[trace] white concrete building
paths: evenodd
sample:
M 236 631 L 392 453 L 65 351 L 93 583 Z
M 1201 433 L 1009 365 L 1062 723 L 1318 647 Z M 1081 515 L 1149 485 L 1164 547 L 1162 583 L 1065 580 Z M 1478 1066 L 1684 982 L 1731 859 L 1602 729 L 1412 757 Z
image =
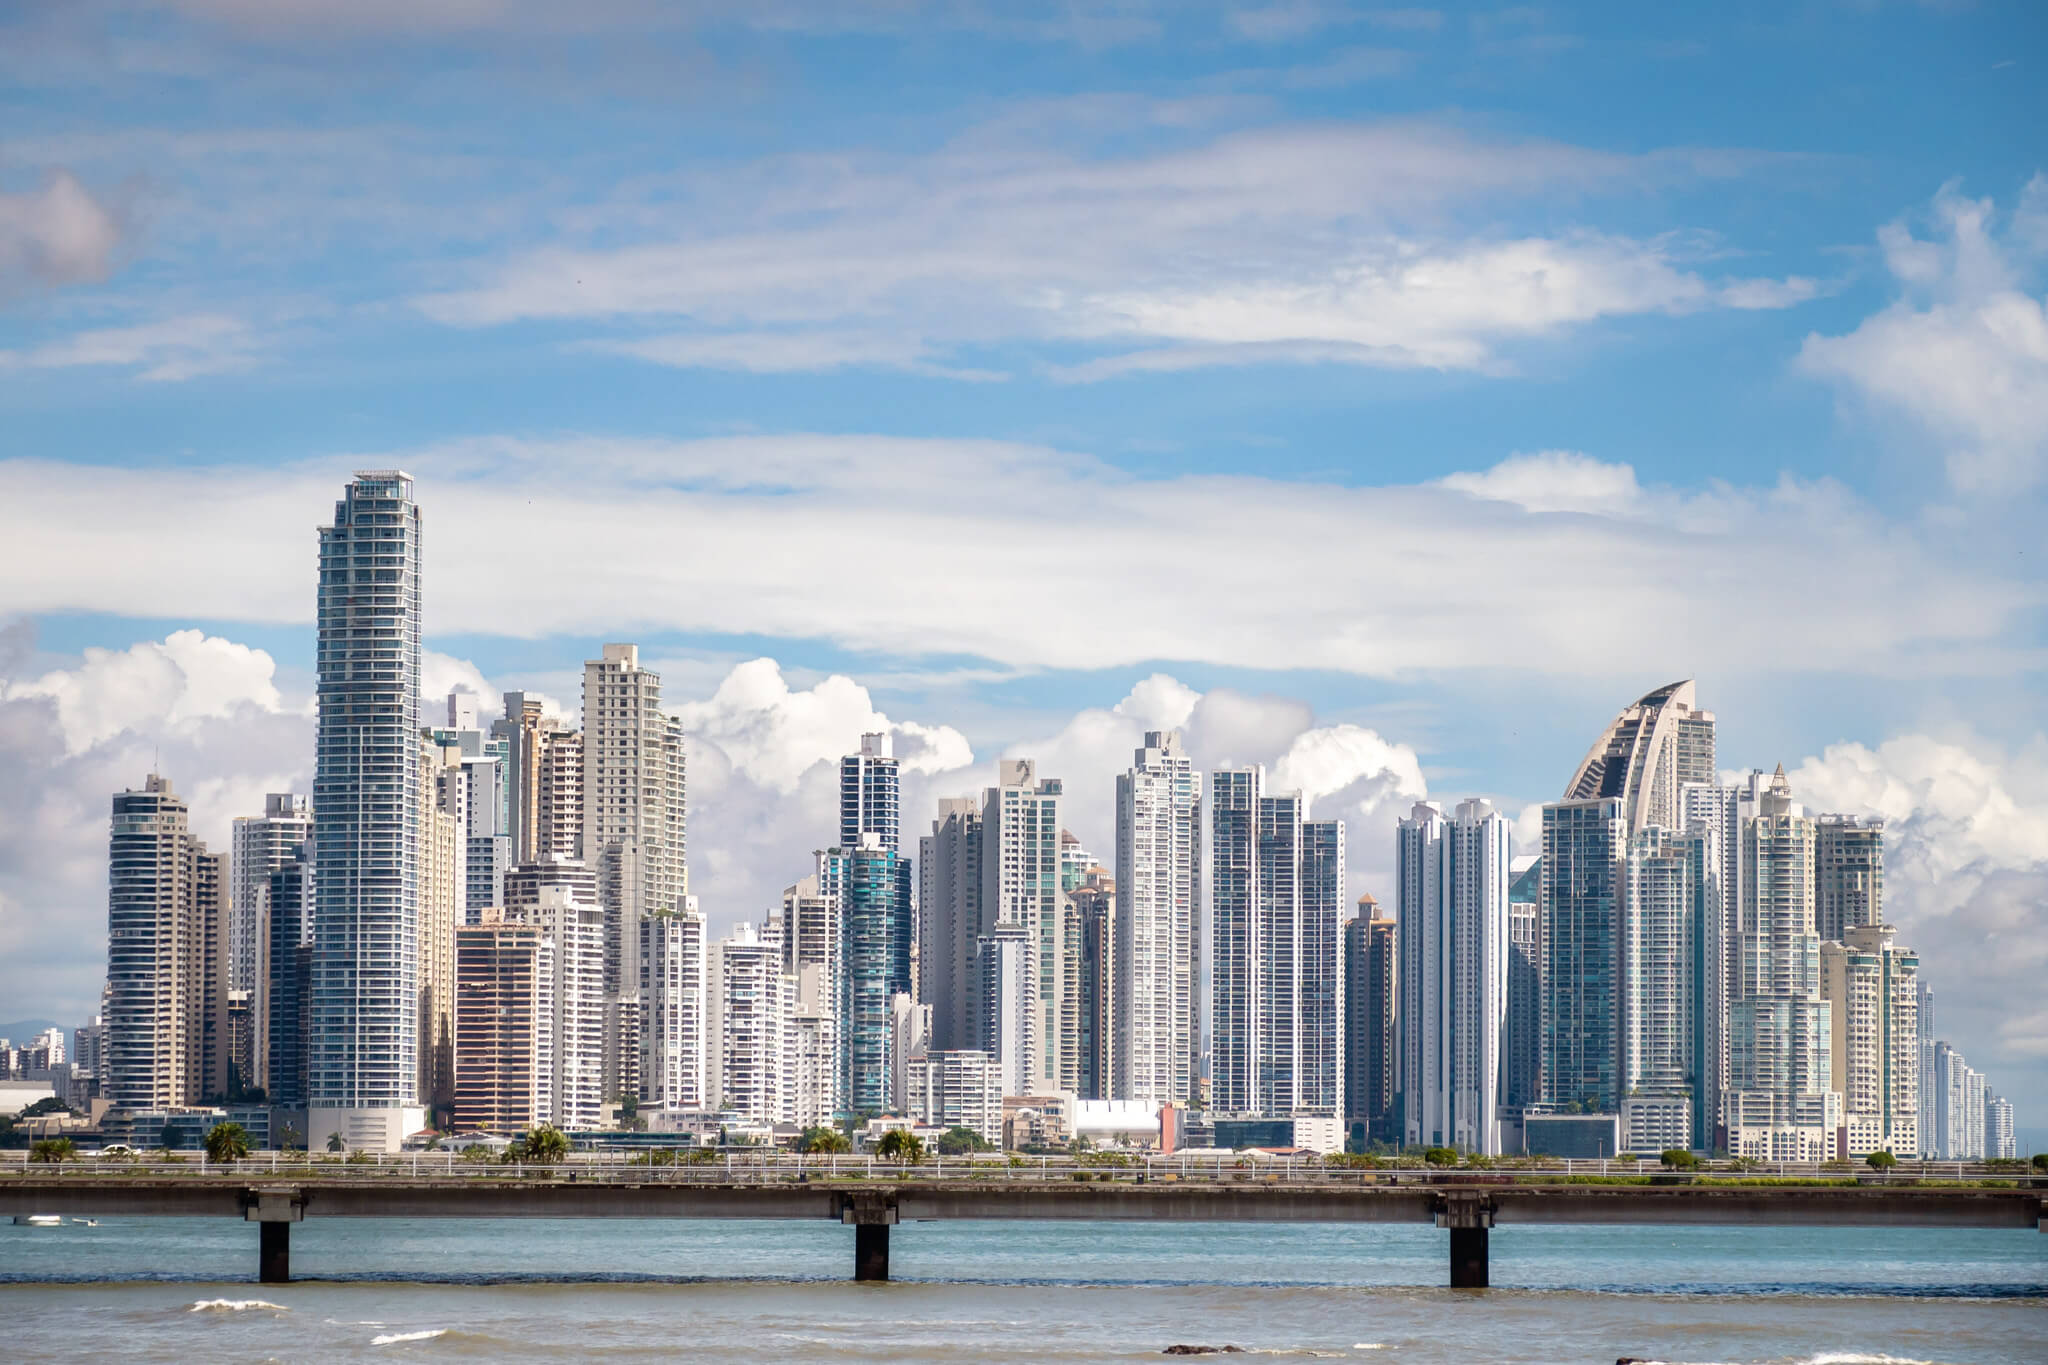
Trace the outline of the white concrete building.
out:
M 1918 957 L 1911 949 L 1896 946 L 1890 926 L 1852 923 L 1846 928 L 1847 942 L 1822 942 L 1821 993 L 1829 1008 L 1832 1049 L 1830 1087 L 1844 1095 L 1844 1133 L 1838 1146 L 1849 1157 L 1860 1157 L 1881 1149 L 1907 1159 L 1920 1154 L 1919 1103 Z
M 583 690 L 582 856 L 598 874 L 599 895 L 607 915 L 606 989 L 630 996 L 636 988 L 628 968 L 641 917 L 678 908 L 687 889 L 682 837 L 685 811 L 680 730 L 661 708 L 660 674 L 640 667 L 636 644 L 605 644 L 600 658 L 585 663 Z
M 358 472 L 319 537 L 316 757 L 312 798 L 314 887 L 307 1068 L 309 1109 L 306 1141 L 315 1150 L 335 1133 L 350 1147 L 394 1152 L 425 1120 L 420 1088 L 419 979 L 420 666 L 422 518 L 411 477 L 401 470 Z
M 914 1121 L 944 1130 L 959 1127 L 969 1128 L 992 1145 L 1001 1146 L 1003 1135 L 1003 1093 L 999 1069 L 989 1054 L 976 1050 L 953 1050 L 912 1055 L 907 1065 L 907 1113 Z
M 1116 871 L 1109 1097 L 1150 1103 L 1192 1103 L 1200 1043 L 1198 998 L 1201 873 L 1201 783 L 1177 731 L 1153 731 L 1135 753 L 1131 768 L 1116 779 Z
M 796 981 L 783 973 L 779 946 L 764 940 L 754 923 L 742 922 L 714 945 L 710 965 L 713 999 L 711 1014 L 713 1107 L 762 1125 L 790 1121 L 793 1110 L 785 1084 L 790 1072 L 788 1060 L 788 1022 L 795 1010 Z
M 1406 1141 L 1411 1145 L 1446 1146 L 1491 1156 L 1501 1152 L 1500 1114 L 1507 1008 L 1510 830 L 1508 820 L 1485 800 L 1466 800 L 1448 818 L 1437 803 L 1419 802 L 1399 825 L 1397 838 L 1400 1070 Z
M 1075 1092 L 1080 1076 L 1080 940 L 1078 919 L 1060 880 L 1060 812 L 1063 788 L 1059 779 L 1039 779 L 1030 759 L 1003 759 L 998 762 L 999 784 L 984 793 L 981 827 L 981 907 L 986 925 L 1023 925 L 1033 939 L 1032 978 L 1027 984 L 1036 1027 L 1021 1042 L 1026 1049 L 1027 1093 Z
M 1842 1117 L 1842 1093 L 1832 1089 L 1831 1018 L 1820 992 L 1820 939 L 1814 928 L 1814 823 L 1795 805 L 1781 766 L 1743 830 L 1743 915 L 1740 941 L 1741 993 L 1733 1006 L 1730 1030 L 1730 1089 L 1726 1106 L 1729 1150 L 1737 1155 L 1770 1160 L 1817 1161 L 1834 1156 Z
M 1622 1143 L 1627 1150 L 1641 1152 L 1711 1147 L 1711 1135 L 1695 1117 L 1703 978 L 1709 973 L 1698 955 L 1699 891 L 1706 859 L 1705 837 L 1648 825 L 1629 837 L 1622 925 L 1621 1021 Z
M 639 922 L 638 984 L 642 1009 L 640 1021 L 640 1098 L 650 1106 L 675 1110 L 695 1110 L 706 1106 L 707 1028 L 708 1013 L 706 923 L 695 896 L 686 896 L 679 910 L 648 915 Z
M 563 1130 L 600 1128 L 607 1095 L 605 1069 L 604 912 L 594 901 L 580 898 L 569 886 L 550 884 L 539 887 L 537 903 L 526 910 L 526 922 L 538 925 L 552 945 L 553 1062 L 554 1074 L 552 1123 Z
M 824 966 L 810 963 L 797 969 L 794 1007 L 789 1021 L 787 1047 L 789 1121 L 804 1128 L 834 1124 L 844 1109 L 839 1081 L 841 1054 L 838 1018 Z

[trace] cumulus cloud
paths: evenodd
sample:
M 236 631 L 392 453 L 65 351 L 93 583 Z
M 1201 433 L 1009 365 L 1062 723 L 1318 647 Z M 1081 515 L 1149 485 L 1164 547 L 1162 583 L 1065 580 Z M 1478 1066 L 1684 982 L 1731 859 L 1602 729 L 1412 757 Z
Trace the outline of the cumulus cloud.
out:
M 0 680 L 0 702 L 45 698 L 53 701 L 66 755 L 76 756 L 130 731 L 144 738 L 191 731 L 198 722 L 232 716 L 244 706 L 274 713 L 282 708 L 274 682 L 275 662 L 263 651 L 190 629 L 177 631 L 160 641 L 139 643 L 126 650 L 87 648 L 80 666 L 21 681 Z
M 777 792 L 790 793 L 808 769 L 857 750 L 863 733 L 895 733 L 889 718 L 873 707 L 867 689 L 845 675 L 831 675 L 808 689 L 791 689 L 775 659 L 759 658 L 736 666 L 709 700 L 675 708 L 694 740 L 716 744 L 737 773 Z M 905 767 L 925 773 L 963 766 L 973 760 L 966 738 L 951 727 L 912 725 L 905 730 Z
M 1961 490 L 1991 494 L 2035 485 L 2048 467 L 2048 300 L 2033 291 L 2048 250 L 2048 178 L 2037 174 L 2024 190 L 2018 209 L 2002 222 L 1990 200 L 1964 198 L 1951 185 L 1936 196 L 1932 212 L 1935 234 L 1922 239 L 1904 222 L 1890 224 L 1878 234 L 1885 261 L 1900 297 L 1845 336 L 1808 335 L 1798 361 L 1805 373 L 1836 383 L 1847 395 L 1884 413 L 1904 416 L 1917 426 L 1945 457 L 1948 477 Z
M 1859 743 L 1834 744 L 1787 773 L 1795 796 L 1812 810 L 1882 817 L 1886 822 L 1885 915 L 1920 954 L 1922 977 L 1936 989 L 1936 1031 L 1954 1042 L 2006 1093 L 2036 1091 L 2048 1078 L 2048 1015 L 2030 1008 L 2048 974 L 2048 763 L 2048 735 L 2013 751 L 1971 735 L 1941 737 L 1906 733 L 1872 747 Z
M 2038 583 L 1952 553 L 1935 529 L 1891 523 L 1838 485 L 1787 479 L 1767 488 L 1652 489 L 1621 515 L 1626 469 L 1578 462 L 1511 463 L 1457 485 L 1358 486 L 1196 473 L 1139 479 L 1083 454 L 1000 442 L 792 436 L 693 441 L 489 440 L 280 468 L 95 468 L 31 460 L 0 461 L 0 510 L 0 612 L 92 610 L 149 616 L 305 622 L 311 602 L 292 575 L 250 576 L 247 564 L 302 559 L 350 469 L 397 466 L 413 471 L 425 509 L 427 570 L 437 631 L 538 636 L 587 631 L 591 602 L 615 604 L 610 629 L 825 639 L 871 654 L 914 659 L 959 656 L 1012 668 L 1127 668 L 1158 660 L 1323 669 L 1385 677 L 1500 664 L 1556 674 L 1689 673 L 1710 656 L 1720 669 L 2003 674 L 2022 660 L 2013 632 L 2043 597 Z M 163 571 L 139 577 L 105 547 L 146 542 L 159 547 Z M 1783 583 L 1856 580 L 1853 595 L 1783 594 Z M 858 558 L 860 592 L 819 594 Z M 589 553 L 590 545 L 662 545 L 660 556 Z M 901 553 L 873 555 L 867 535 L 882 524 Z M 1190 545 L 1245 546 L 1243 554 L 1190 554 Z M 989 546 L 1032 546 L 1028 567 Z M 1356 553 L 1359 528 L 1371 528 L 1373 554 Z
M 109 275 L 124 233 L 116 213 L 91 194 L 69 171 L 52 170 L 38 189 L 19 193 L 0 193 L 0 294 L 21 283 L 55 286 L 98 281 Z
M 1495 369 L 1508 365 L 1502 345 L 1613 317 L 1791 305 L 1812 292 L 1804 282 L 1727 278 L 1681 255 L 1676 239 L 1645 241 L 1581 230 L 1544 238 L 1455 229 L 1459 209 L 1512 199 L 1727 172 L 1732 160 L 1671 152 L 1627 158 L 1554 143 L 1489 141 L 1430 122 L 1279 126 L 1229 133 L 1116 156 L 1064 148 L 1044 131 L 1047 118 L 1021 141 L 1014 130 L 984 127 L 925 157 L 800 158 L 746 168 L 697 185 L 688 219 L 643 213 L 642 241 L 586 246 L 565 239 L 486 268 L 475 282 L 419 297 L 426 315 L 455 326 L 489 326 L 527 319 L 611 321 L 665 317 L 690 318 L 689 335 L 586 341 L 666 363 L 772 370 L 884 363 L 943 372 L 946 348 L 1014 340 L 1103 353 L 1050 366 L 1057 376 L 1084 381 L 1140 369 L 1304 359 L 1402 368 Z M 1363 49 L 1324 76 L 1347 80 L 1385 67 L 1389 55 Z M 1108 122 L 1160 132 L 1164 114 L 1141 109 Z

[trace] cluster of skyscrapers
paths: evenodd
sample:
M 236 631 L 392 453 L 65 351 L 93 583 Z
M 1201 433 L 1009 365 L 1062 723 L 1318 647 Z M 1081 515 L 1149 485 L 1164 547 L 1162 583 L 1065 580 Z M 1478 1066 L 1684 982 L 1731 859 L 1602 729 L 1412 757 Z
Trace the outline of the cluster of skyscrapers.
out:
M 1682 1147 L 1796 1161 L 1890 1151 L 1960 1157 L 2011 1152 L 2011 1111 L 1932 1029 L 1930 995 L 1882 915 L 1882 824 L 1801 811 L 1782 773 L 1721 781 L 1713 723 L 1685 681 L 1624 709 L 1542 817 L 1542 848 L 1517 858 L 1507 818 L 1484 800 L 1417 805 L 1397 830 L 1396 915 L 1365 895 L 1348 919 L 1345 828 L 1248 765 L 1200 773 L 1174 731 L 1148 733 L 1117 785 L 1113 873 L 1062 827 L 1063 783 L 1009 758 L 986 791 L 942 800 L 913 857 L 903 843 L 900 772 L 886 735 L 867 735 L 840 761 L 839 828 L 762 917 L 713 940 L 688 878 L 685 735 L 633 644 L 608 644 L 584 669 L 580 728 L 516 691 L 487 719 L 466 692 L 429 717 L 420 694 L 421 516 L 409 476 L 385 470 L 357 475 L 320 533 L 317 748 L 312 796 L 275 795 L 214 855 L 190 835 L 186 807 L 161 775 L 113 798 L 108 985 L 94 1040 L 98 1089 L 118 1110 L 158 1112 L 261 1095 L 308 1143 L 391 1150 L 423 1128 L 509 1132 L 540 1122 L 588 1132 L 628 1123 L 774 1135 L 887 1115 L 998 1139 L 1020 1097 L 1116 1104 L 1176 1127 L 1228 1119 L 1291 1122 L 1289 1142 L 1448 1145 L 1472 1152 Z

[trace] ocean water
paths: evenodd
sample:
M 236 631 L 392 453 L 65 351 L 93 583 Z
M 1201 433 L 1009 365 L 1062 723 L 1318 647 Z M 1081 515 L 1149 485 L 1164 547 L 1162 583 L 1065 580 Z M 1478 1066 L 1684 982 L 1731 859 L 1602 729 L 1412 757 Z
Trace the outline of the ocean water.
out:
M 2048 1362 L 2048 1237 L 2035 1232 L 1514 1226 L 1493 1231 L 1491 1291 L 1445 1290 L 1447 1234 L 1422 1226 L 1131 1225 L 935 1222 L 893 1229 L 891 1284 L 851 1284 L 852 1230 L 827 1223 L 499 1220 L 311 1220 L 292 1229 L 293 1284 L 255 1285 L 256 1227 L 220 1219 L 106 1219 L 54 1229 L 0 1226 L 0 1360 L 328 1360 L 1073 1361 L 1158 1359 L 1174 1343 L 1367 1362 L 1613 1361 L 1624 1355 L 1673 1362 L 1893 1365 L 1897 1362 Z

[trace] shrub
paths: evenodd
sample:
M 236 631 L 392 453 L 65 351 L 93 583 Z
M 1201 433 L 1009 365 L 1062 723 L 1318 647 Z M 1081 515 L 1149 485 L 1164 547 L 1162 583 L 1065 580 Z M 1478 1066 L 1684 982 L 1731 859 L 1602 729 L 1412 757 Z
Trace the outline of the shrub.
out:
M 915 1164 L 923 1159 L 924 1150 L 922 1141 L 909 1131 L 902 1129 L 892 1129 L 883 1135 L 876 1147 L 876 1154 L 886 1159 Z
M 42 1163 L 59 1163 L 71 1160 L 75 1157 L 74 1142 L 68 1138 L 39 1139 L 32 1143 L 30 1150 L 30 1161 Z
M 1689 1150 L 1681 1148 L 1669 1148 L 1661 1152 L 1660 1157 L 1661 1164 L 1668 1169 L 1677 1170 L 1692 1170 L 1697 1168 L 1699 1164 L 1697 1156 Z
M 1888 1171 L 1896 1167 L 1898 1163 L 1895 1155 L 1887 1150 L 1879 1149 L 1868 1154 L 1865 1159 L 1867 1165 L 1872 1169 L 1878 1171 Z
M 1441 1168 L 1455 1166 L 1458 1161 L 1458 1154 L 1454 1148 L 1443 1146 L 1430 1146 L 1423 1153 L 1423 1158 L 1430 1166 Z

